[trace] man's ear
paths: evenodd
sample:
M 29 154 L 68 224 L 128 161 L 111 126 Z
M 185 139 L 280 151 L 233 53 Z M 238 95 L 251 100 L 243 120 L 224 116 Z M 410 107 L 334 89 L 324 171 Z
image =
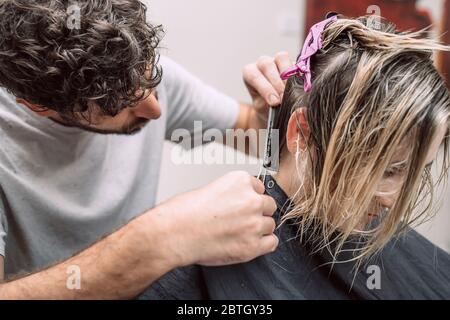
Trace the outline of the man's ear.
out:
M 307 108 L 303 107 L 298 109 L 292 114 L 288 123 L 286 138 L 288 151 L 293 154 L 295 154 L 299 148 L 303 150 L 307 148 L 310 134 L 310 128 L 308 123 L 307 114 Z M 298 143 L 298 148 L 296 147 Z
M 58 114 L 57 113 L 57 112 L 53 110 L 46 108 L 42 106 L 37 105 L 30 103 L 27 101 L 23 99 L 19 98 L 17 98 L 16 101 L 18 104 L 22 104 L 23 105 L 38 115 L 44 117 L 52 117 Z

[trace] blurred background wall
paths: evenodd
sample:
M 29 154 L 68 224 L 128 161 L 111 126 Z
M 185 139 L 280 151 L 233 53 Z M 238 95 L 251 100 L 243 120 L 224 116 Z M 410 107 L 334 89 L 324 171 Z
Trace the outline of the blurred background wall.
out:
M 288 51 L 293 60 L 296 57 L 302 44 L 305 32 L 307 0 L 229 0 L 225 1 L 197 0 L 144 0 L 148 7 L 150 21 L 163 24 L 166 32 L 162 52 L 178 62 L 201 79 L 240 101 L 249 102 L 250 100 L 242 81 L 242 69 L 244 65 L 255 60 L 262 55 L 273 55 L 279 51 Z M 182 192 L 201 186 L 232 170 L 246 170 L 255 175 L 259 172 L 259 166 L 254 164 L 238 165 L 175 165 L 170 159 L 172 144 L 166 143 L 164 150 L 163 165 L 161 171 L 158 201 L 162 201 Z M 444 191 L 444 204 L 437 217 L 431 222 L 419 228 L 428 238 L 450 252 L 450 189 Z M 433 19 L 440 19 L 444 12 L 444 0 L 422 0 L 417 2 L 418 8 L 427 10 Z M 338 4 L 342 1 L 333 1 Z M 362 11 L 359 15 L 366 14 Z M 245 156 L 240 155 L 245 161 Z

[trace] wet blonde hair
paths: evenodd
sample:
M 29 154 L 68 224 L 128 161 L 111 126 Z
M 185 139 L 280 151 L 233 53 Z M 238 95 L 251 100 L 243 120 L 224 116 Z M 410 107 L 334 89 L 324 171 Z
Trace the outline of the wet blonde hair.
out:
M 306 170 L 307 185 L 292 198 L 294 206 L 284 217 L 284 221 L 294 221 L 298 226 L 301 241 L 314 240 L 316 250 L 329 249 L 337 262 L 339 253 L 344 251 L 349 240 L 356 241 L 358 246 L 352 248 L 352 259 L 361 261 L 377 252 L 397 233 L 406 229 L 429 213 L 436 184 L 445 181 L 448 165 L 448 136 L 444 141 L 444 158 L 438 181 L 434 182 L 425 161 L 430 145 L 436 136 L 441 125 L 447 123 L 450 112 L 450 96 L 443 80 L 433 64 L 432 55 L 435 50 L 450 50 L 450 48 L 428 38 L 421 38 L 422 33 L 397 33 L 393 25 L 383 21 L 380 29 L 372 29 L 370 19 L 364 17 L 356 19 L 340 18 L 325 29 L 323 36 L 323 49 L 312 58 L 313 88 L 308 94 L 303 91 L 303 81 L 298 77 L 291 78 L 288 82 L 281 111 L 275 122 L 281 137 L 285 137 L 290 116 L 298 108 L 307 106 L 307 117 L 311 132 L 308 138 L 309 163 L 312 167 Z M 374 226 L 357 231 L 359 224 L 365 219 L 379 190 L 377 189 L 399 145 L 406 142 L 410 143 L 410 150 L 403 183 L 396 202 L 389 212 Z M 424 205 L 424 209 L 416 213 L 419 204 Z M 282 149 L 286 142 L 283 138 L 280 144 Z

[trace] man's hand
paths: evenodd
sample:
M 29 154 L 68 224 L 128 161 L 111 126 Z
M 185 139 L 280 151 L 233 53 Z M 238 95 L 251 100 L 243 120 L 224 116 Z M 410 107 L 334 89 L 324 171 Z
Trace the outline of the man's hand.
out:
M 287 52 L 279 52 L 275 57 L 263 56 L 259 58 L 256 62 L 246 66 L 243 71 L 243 76 L 245 84 L 246 85 L 253 100 L 254 115 L 262 119 L 267 120 L 267 116 L 269 107 L 275 107 L 280 105 L 282 100 L 285 87 L 285 82 L 281 79 L 280 74 L 292 65 Z
M 275 227 L 275 220 L 271 217 L 276 209 L 275 200 L 263 194 L 265 188 L 260 181 L 243 172 L 233 172 L 205 187 L 177 197 L 149 211 L 133 220 L 123 227 L 82 252 L 65 261 L 39 272 L 0 284 L 0 300 L 5 299 L 107 299 L 132 298 L 142 292 L 154 281 L 174 268 L 192 264 L 221 265 L 248 261 L 258 256 L 275 250 L 278 244 L 278 238 L 273 234 Z M 81 272 L 80 289 L 73 290 L 67 286 L 68 276 L 67 272 L 71 266 L 77 266 Z
M 241 104 L 238 118 L 233 129 L 241 129 L 245 131 L 251 129 L 258 130 L 267 128 L 267 123 L 269 107 L 278 107 L 282 101 L 285 88 L 285 83 L 281 78 L 281 73 L 293 65 L 287 52 L 280 52 L 274 58 L 265 56 L 260 57 L 257 61 L 244 67 L 243 74 L 244 81 L 253 100 L 252 105 Z M 263 156 L 258 152 L 255 154 L 250 152 L 250 150 L 256 150 L 261 151 L 261 141 L 250 141 L 250 145 L 246 145 L 246 149 L 237 149 L 253 156 Z M 236 147 L 234 144 L 231 145 Z
M 272 216 L 276 209 L 276 204 L 273 198 L 263 194 L 265 189 L 261 181 L 244 172 L 232 172 L 205 187 L 177 197 L 161 205 L 159 209 L 161 221 L 165 220 L 164 224 L 169 226 L 170 234 L 166 235 L 169 251 L 175 255 L 179 266 L 194 264 L 213 266 L 245 262 L 249 261 L 261 255 L 269 253 L 275 250 L 278 244 L 278 238 L 273 234 L 276 224 Z

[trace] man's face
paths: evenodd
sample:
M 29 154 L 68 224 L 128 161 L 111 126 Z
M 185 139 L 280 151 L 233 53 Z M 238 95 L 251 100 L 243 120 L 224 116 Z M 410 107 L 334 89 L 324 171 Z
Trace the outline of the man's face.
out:
M 158 100 L 157 92 L 153 91 L 146 99 L 140 102 L 135 106 L 126 108 L 114 117 L 101 115 L 99 111 L 94 108 L 89 112 L 89 120 L 84 120 L 82 116 L 77 117 L 83 120 L 76 120 L 65 116 L 53 115 L 48 117 L 63 125 L 79 127 L 80 128 L 87 131 L 103 134 L 120 134 L 129 135 L 136 134 L 152 120 L 155 120 L 159 118 L 161 114 L 161 109 Z

